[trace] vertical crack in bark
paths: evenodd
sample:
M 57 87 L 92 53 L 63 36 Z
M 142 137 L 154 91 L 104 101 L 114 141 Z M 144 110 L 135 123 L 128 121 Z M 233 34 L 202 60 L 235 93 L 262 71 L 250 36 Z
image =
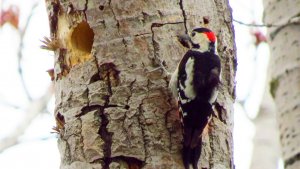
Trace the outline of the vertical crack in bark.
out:
M 122 42 L 125 48 L 125 52 L 127 55 L 128 51 L 128 47 L 127 42 L 123 36 L 122 41 Z
M 168 122 L 169 124 L 168 117 L 169 117 L 171 112 L 172 112 L 173 109 L 172 108 L 166 112 L 165 115 L 165 125 L 167 129 L 169 136 L 168 134 L 169 140 L 169 144 L 170 142 L 169 146 L 169 150 L 171 153 L 172 149 L 172 127 L 171 125 L 171 130 L 168 126 Z M 170 101 L 169 100 L 171 100 L 169 96 L 168 100 L 168 101 L 170 105 Z
M 109 95 L 109 97 L 105 98 L 105 101 L 104 106 L 99 106 L 99 115 L 101 119 L 101 125 L 100 125 L 98 133 L 103 141 L 104 142 L 103 147 L 103 154 L 104 154 L 102 166 L 103 169 L 109 169 L 109 165 L 111 162 L 111 153 L 112 137 L 112 133 L 109 132 L 107 128 L 109 121 L 106 115 L 105 114 L 105 108 L 109 107 L 109 100 L 113 93 L 112 92 L 111 83 L 109 73 L 109 69 L 107 72 L 106 79 L 102 79 L 106 81 L 108 89 Z M 98 60 L 96 56 L 94 56 L 94 60 L 97 67 L 98 72 L 99 80 L 102 78 L 101 75 L 100 64 L 99 66 Z
M 147 160 L 145 160 L 149 157 L 149 153 L 147 147 L 148 147 L 147 142 L 148 142 L 146 137 L 145 130 L 146 130 L 145 125 L 145 119 L 142 119 L 143 114 L 143 110 L 142 107 L 145 99 L 149 97 L 149 87 L 150 81 L 148 80 L 147 84 L 146 88 L 147 86 L 147 96 L 142 99 L 139 105 L 137 110 L 138 112 L 138 123 L 142 133 L 143 142 L 145 157 L 145 159 L 143 160 L 146 164 Z
M 231 149 L 231 145 L 230 147 L 231 144 L 230 144 L 228 139 L 230 138 L 226 138 L 225 140 L 227 149 L 230 154 L 234 153 L 233 152 Z M 233 160 L 234 159 L 230 158 L 229 163 L 229 167 L 233 169 L 234 169 L 234 165 Z
M 50 31 L 51 37 L 56 37 L 57 28 L 58 24 L 58 18 L 60 9 L 60 5 L 58 0 L 57 2 L 51 2 L 50 6 L 52 7 L 50 9 L 49 7 L 48 15 L 50 23 Z
M 226 112 L 225 108 L 217 102 L 216 102 L 214 106 L 215 110 L 214 111 L 215 115 L 219 120 L 221 122 L 226 125 L 227 125 L 227 121 L 226 121 L 227 119 L 225 115 L 224 115 Z
M 160 27 L 164 25 L 165 24 L 156 23 L 152 23 L 151 27 L 152 39 L 153 51 L 154 55 L 153 53 L 153 58 L 150 58 L 154 65 L 157 64 L 157 65 L 161 65 L 163 63 L 160 59 L 159 54 L 159 43 L 155 41 L 154 34 L 155 34 L 154 29 L 154 27 Z
M 87 20 L 86 12 L 88 5 L 88 0 L 86 0 L 85 5 L 83 11 L 85 18 L 86 22 Z
M 136 79 L 134 79 L 129 85 L 129 87 L 128 85 L 130 91 L 130 95 L 127 97 L 126 104 L 124 108 L 127 110 L 129 110 L 130 109 L 129 102 L 132 96 L 132 92 L 133 86 L 136 81 Z M 129 111 L 126 111 L 124 117 L 122 124 L 122 127 L 123 129 L 126 133 L 126 137 L 128 141 L 129 145 L 130 147 L 131 145 L 130 139 L 131 135 L 129 131 L 128 130 L 128 129 L 125 128 L 125 121 L 127 117 L 127 112 Z
M 107 76 L 106 74 L 107 79 L 106 80 L 108 88 L 108 92 L 111 97 L 113 93 L 112 94 L 112 89 L 110 77 L 110 70 L 107 70 Z M 105 106 L 106 108 L 109 104 L 109 98 L 108 98 L 106 103 Z
M 148 156 L 147 148 L 147 144 L 146 141 L 147 143 L 145 136 L 145 130 L 146 130 L 141 118 L 143 115 L 142 107 L 143 103 L 143 102 L 145 98 L 141 101 L 141 102 L 138 107 L 138 121 L 140 129 L 141 129 L 143 141 L 144 151 L 145 155 L 145 159 L 144 160 L 146 164 L 146 160 Z
M 188 33 L 187 24 L 187 18 L 186 13 L 184 9 L 183 2 L 183 0 L 180 0 L 179 3 L 180 8 L 182 12 L 182 15 L 184 19 L 184 23 L 185 31 L 186 35 Z
M 214 136 L 211 130 L 208 132 L 209 134 L 208 133 L 209 137 L 209 145 L 211 152 L 209 159 L 208 165 L 210 166 L 207 168 L 213 168 L 214 164 L 213 157 L 214 159 L 214 151 L 215 153 L 214 149 L 214 145 L 213 140 L 214 140 Z M 212 118 L 211 123 L 213 123 L 213 119 Z M 210 129 L 212 126 L 209 126 Z
M 129 102 L 132 96 L 133 86 L 136 81 L 136 79 L 134 79 L 129 85 L 130 94 L 127 99 L 126 102 L 129 107 Z
M 88 85 L 86 85 L 87 99 L 87 105 L 89 108 L 90 104 L 89 91 Z
M 155 60 L 159 54 L 158 51 L 159 53 L 159 44 L 155 41 L 154 36 L 154 29 L 153 31 L 154 27 L 157 27 L 161 25 L 157 25 L 154 23 L 153 22 L 151 26 L 152 38 L 152 42 L 154 53 L 154 58 L 153 59 Z
M 170 107 L 171 107 L 165 114 L 165 123 L 167 130 L 169 134 L 169 143 L 170 141 L 169 150 L 171 154 L 172 152 L 172 133 L 173 127 L 172 125 L 170 129 L 168 126 L 168 125 L 170 122 L 168 120 L 169 117 L 171 112 L 172 112 L 173 108 L 172 105 L 172 97 L 173 99 L 172 95 L 169 94 L 171 93 L 167 93 L 167 97 L 168 97 L 167 101 Z M 166 87 L 168 90 L 168 80 L 169 79 L 165 78 L 166 83 Z
M 111 162 L 111 153 L 112 137 L 112 133 L 109 132 L 107 128 L 109 121 L 106 115 L 105 114 L 105 110 L 108 106 L 109 108 L 109 101 L 111 96 L 113 95 L 112 90 L 110 75 L 110 69 L 109 67 L 106 73 L 106 79 L 103 79 L 106 81 L 108 89 L 109 97 L 106 98 L 105 101 L 104 107 L 101 109 L 100 108 L 101 125 L 99 131 L 99 133 L 104 142 L 103 149 L 104 153 L 104 157 L 103 162 L 104 160 L 103 169 L 109 169 L 109 165 Z M 99 73 L 101 73 L 100 71 Z
M 87 11 L 88 0 L 86 0 L 84 10 L 83 10 L 85 14 L 86 9 Z
M 102 167 L 104 169 L 109 169 L 109 165 L 111 161 L 111 153 L 112 137 L 112 133 L 109 132 L 107 128 L 109 121 L 106 115 L 105 114 L 105 107 L 102 107 L 100 110 L 100 115 L 99 113 L 101 120 L 101 124 L 99 130 L 99 134 L 104 142 L 103 147 L 103 153 L 104 155 Z
M 112 6 L 111 5 L 111 1 L 113 0 L 109 0 L 109 3 L 108 4 L 111 11 L 113 15 L 114 20 L 118 23 L 116 25 L 117 27 L 119 36 L 120 34 L 120 24 L 118 19 L 117 18 Z
M 81 142 L 79 149 L 80 147 L 80 150 L 84 159 L 86 160 L 86 157 L 84 151 L 84 140 L 82 132 L 82 122 L 81 118 L 78 118 L 78 119 L 80 123 L 80 137 L 79 135 L 80 139 L 80 144 Z

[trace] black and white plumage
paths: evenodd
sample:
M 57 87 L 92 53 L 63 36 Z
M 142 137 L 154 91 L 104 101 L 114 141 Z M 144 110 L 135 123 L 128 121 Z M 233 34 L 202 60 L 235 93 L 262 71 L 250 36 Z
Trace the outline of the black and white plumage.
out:
M 193 167 L 193 169 L 198 169 L 197 165 L 201 154 L 202 142 L 202 134 L 204 129 L 208 123 L 213 111 L 212 107 L 217 97 L 218 91 L 218 86 L 220 83 L 220 78 L 221 66 L 219 57 L 215 51 L 215 45 L 216 38 L 213 32 L 206 28 L 198 28 L 193 30 L 190 37 L 186 38 L 192 47 L 182 58 L 171 78 L 169 86 L 174 96 L 178 101 L 179 111 L 181 114 L 181 118 L 183 126 L 183 144 L 182 157 L 185 169 L 189 169 L 190 163 Z

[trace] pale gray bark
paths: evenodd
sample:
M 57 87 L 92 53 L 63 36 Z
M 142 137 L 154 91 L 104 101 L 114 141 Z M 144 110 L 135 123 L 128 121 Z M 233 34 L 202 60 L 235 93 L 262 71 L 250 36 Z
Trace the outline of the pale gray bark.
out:
M 280 157 L 280 151 L 278 127 L 276 119 L 276 111 L 274 102 L 269 91 L 268 87 L 264 94 L 257 117 L 253 121 L 255 128 L 255 134 L 253 140 L 253 147 L 251 164 L 250 169 L 278 169 L 278 164 Z
M 300 91 L 300 71 L 299 40 L 300 34 L 299 23 L 284 25 L 299 18 L 300 10 L 300 2 L 296 0 L 294 1 L 288 1 L 282 0 L 278 1 L 272 0 L 264 0 L 265 13 L 264 22 L 282 26 L 269 28 L 268 30 L 271 53 L 271 74 L 270 91 L 275 101 L 277 109 L 277 118 L 279 125 L 280 138 L 282 151 L 282 156 L 284 163 L 286 169 L 296 169 L 300 168 L 300 130 L 299 126 L 300 118 L 300 113 L 299 109 L 300 97 L 299 93 Z
M 107 1 L 103 0 L 97 1 L 88 0 L 84 1 L 76 1 L 72 0 L 54 1 L 47 3 L 52 35 L 58 42 L 59 46 L 55 51 L 55 78 L 56 104 L 55 114 L 58 120 L 60 135 L 58 142 L 61 158 L 61 169 L 71 168 L 84 169 L 95 168 L 114 169 L 119 168 L 142 169 L 171 168 L 178 169 L 183 168 L 180 153 L 182 135 L 175 102 L 168 88 L 169 77 L 160 71 L 148 72 L 156 67 L 163 60 L 169 72 L 174 70 L 180 59 L 186 51 L 177 40 L 176 35 L 190 30 L 194 27 L 199 26 L 205 15 L 210 18 L 209 27 L 217 34 L 219 41 L 219 54 L 222 60 L 222 84 L 216 106 L 216 114 L 211 123 L 209 133 L 205 138 L 202 158 L 199 164 L 202 168 L 218 169 L 233 168 L 233 145 L 232 136 L 234 91 L 235 87 L 234 79 L 236 68 L 236 61 L 231 11 L 227 0 L 218 1 L 202 0 L 185 1 L 181 0 L 168 1 L 154 0 L 150 1 L 136 0 L 119 1 L 115 0 Z

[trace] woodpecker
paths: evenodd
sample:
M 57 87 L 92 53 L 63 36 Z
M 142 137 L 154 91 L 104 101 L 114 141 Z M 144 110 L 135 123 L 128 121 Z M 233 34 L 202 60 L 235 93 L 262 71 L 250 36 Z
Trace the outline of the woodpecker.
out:
M 170 89 L 177 100 L 180 115 L 183 128 L 183 139 L 182 158 L 185 169 L 189 169 L 190 165 L 192 165 L 193 169 L 198 169 L 197 165 L 200 158 L 202 146 L 202 134 L 204 129 L 208 124 L 213 112 L 213 105 L 216 100 L 220 83 L 220 76 L 221 68 L 220 59 L 216 51 L 216 36 L 212 31 L 206 28 L 196 28 L 188 35 L 180 37 L 180 42 L 185 46 L 190 48 L 183 57 L 171 77 L 169 85 Z

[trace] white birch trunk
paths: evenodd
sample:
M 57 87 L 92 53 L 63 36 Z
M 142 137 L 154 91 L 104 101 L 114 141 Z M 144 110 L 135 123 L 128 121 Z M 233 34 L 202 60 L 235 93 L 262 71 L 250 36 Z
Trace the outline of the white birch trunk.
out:
M 275 101 L 277 109 L 277 118 L 279 125 L 279 129 L 282 152 L 282 156 L 284 163 L 286 169 L 300 169 L 300 99 L 300 57 L 299 53 L 300 33 L 299 24 L 293 24 L 285 25 L 284 24 L 299 17 L 300 11 L 300 0 L 264 0 L 264 5 L 265 11 L 264 22 L 268 24 L 280 25 L 283 24 L 284 26 L 274 27 L 268 29 L 270 49 L 271 49 L 271 74 L 270 91 Z

